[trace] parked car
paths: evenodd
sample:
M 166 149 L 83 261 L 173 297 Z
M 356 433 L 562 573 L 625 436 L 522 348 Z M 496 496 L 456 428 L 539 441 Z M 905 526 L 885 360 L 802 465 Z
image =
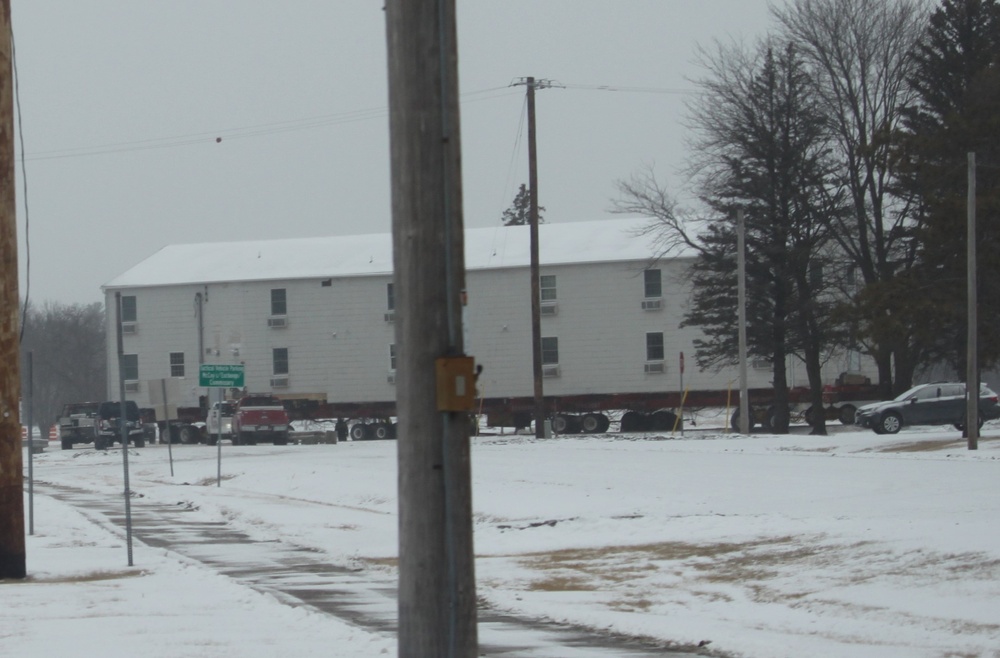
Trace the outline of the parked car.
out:
M 100 403 L 95 420 L 94 427 L 95 431 L 94 438 L 95 450 L 105 450 L 116 442 L 121 442 L 121 429 L 119 421 L 121 414 L 121 403 L 116 401 L 109 401 Z M 145 447 L 145 433 L 139 409 L 135 401 L 125 401 L 125 412 L 127 441 L 132 443 L 138 448 Z
M 952 424 L 958 429 L 964 429 L 966 410 L 966 388 L 964 383 L 947 382 L 917 385 L 892 400 L 865 405 L 857 410 L 855 420 L 857 425 L 872 429 L 878 434 L 896 434 L 903 426 Z M 1000 418 L 1000 406 L 997 394 L 984 385 L 980 389 L 978 421 L 980 428 L 985 421 Z

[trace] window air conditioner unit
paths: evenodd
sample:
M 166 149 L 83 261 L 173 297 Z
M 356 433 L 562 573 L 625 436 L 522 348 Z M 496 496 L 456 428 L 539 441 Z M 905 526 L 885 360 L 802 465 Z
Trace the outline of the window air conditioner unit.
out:
M 136 322 L 122 322 L 122 335 L 136 335 L 138 326 Z
M 542 371 L 543 377 L 549 378 L 560 377 L 560 366 L 556 365 L 550 366 L 543 366 Z
M 554 316 L 558 314 L 558 303 L 548 302 L 550 303 L 544 303 L 540 305 L 540 315 L 545 316 Z
M 387 323 L 393 323 L 394 321 L 394 311 L 389 311 L 384 314 L 384 321 Z
M 655 299 L 649 299 L 642 301 L 642 309 L 645 311 L 658 311 L 662 309 L 663 305 L 663 300 L 659 298 Z
M 396 381 L 396 373 L 394 372 L 389 372 L 387 375 L 387 383 L 395 385 Z
M 268 326 L 271 328 L 285 328 L 287 325 L 287 318 L 283 316 L 273 317 L 268 318 Z
M 662 362 L 650 362 L 644 364 L 644 369 L 645 373 L 650 374 L 661 374 L 665 372 L 665 364 Z
M 129 393 L 138 393 L 140 389 L 140 381 L 130 381 L 126 380 L 125 383 L 125 391 Z
M 282 375 L 280 376 L 275 376 L 270 379 L 270 383 L 271 387 L 276 388 L 283 388 L 288 387 L 289 383 L 289 377 L 286 375 Z

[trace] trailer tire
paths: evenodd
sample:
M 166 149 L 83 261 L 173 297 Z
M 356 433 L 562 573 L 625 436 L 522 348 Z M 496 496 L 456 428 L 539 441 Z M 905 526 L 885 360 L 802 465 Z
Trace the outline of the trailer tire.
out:
M 94 442 L 95 450 L 100 450 L 102 451 L 107 449 L 107 445 L 104 438 L 100 436 L 96 436 Z
M 369 434 L 366 423 L 357 423 L 352 425 L 349 433 L 352 440 L 357 441 L 365 440 L 369 438 L 368 434 Z
M 143 436 L 139 436 L 134 439 L 133 443 L 136 448 L 144 448 L 145 446 L 145 439 Z
M 388 423 L 376 423 L 373 429 L 374 438 L 380 440 L 387 440 L 393 438 L 393 433 L 391 425 Z
M 192 426 L 183 426 L 180 431 L 180 442 L 183 444 L 189 444 L 198 443 L 199 434 L 196 428 Z
M 556 434 L 567 434 L 578 433 L 581 428 L 581 422 L 578 416 L 567 414 L 558 414 L 552 418 L 552 431 Z
M 845 404 L 838 409 L 838 418 L 841 423 L 845 425 L 853 425 L 855 422 L 856 407 L 850 404 Z
M 61 439 L 61 446 L 62 450 L 73 450 L 73 443 L 72 439 Z
M 278 446 L 282 446 L 287 445 L 289 440 L 289 436 L 288 432 L 284 432 L 278 434 L 274 436 L 273 441 L 273 445 Z
M 605 414 L 597 414 L 600 423 L 598 429 L 598 433 L 605 433 L 609 430 L 611 421 Z
M 672 431 L 677 423 L 677 416 L 672 412 L 664 410 L 660 410 L 653 413 L 650 419 L 651 428 L 655 431 Z
M 740 431 L 740 410 L 737 408 L 733 413 L 731 417 L 731 429 L 734 431 Z M 752 407 L 749 414 L 749 430 L 752 431 L 755 424 L 755 420 Z
M 601 428 L 602 424 L 601 415 L 591 413 L 584 415 L 581 419 L 581 431 L 588 434 L 599 433 L 603 431 Z
M 645 432 L 648 426 L 648 417 L 643 413 L 632 411 L 627 411 L 622 417 L 620 423 L 620 432 Z

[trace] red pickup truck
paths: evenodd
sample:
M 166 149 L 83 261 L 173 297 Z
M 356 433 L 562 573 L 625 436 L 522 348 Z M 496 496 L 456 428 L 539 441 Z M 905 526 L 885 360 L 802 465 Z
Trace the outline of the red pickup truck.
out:
M 239 400 L 232 418 L 232 441 L 234 445 L 253 445 L 262 441 L 271 441 L 275 445 L 287 445 L 289 436 L 289 418 L 280 400 L 272 395 L 248 395 Z

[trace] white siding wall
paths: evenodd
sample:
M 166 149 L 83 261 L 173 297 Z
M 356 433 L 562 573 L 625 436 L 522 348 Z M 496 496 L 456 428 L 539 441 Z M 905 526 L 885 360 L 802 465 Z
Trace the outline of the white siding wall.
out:
M 131 398 L 148 405 L 148 381 L 170 376 L 169 352 L 185 353 L 184 405 L 197 404 L 199 356 L 207 363 L 245 363 L 247 389 L 254 392 L 271 391 L 272 348 L 289 349 L 289 387 L 272 390 L 282 396 L 324 398 L 334 403 L 393 400 L 396 388 L 388 381 L 390 344 L 394 342 L 394 324 L 385 321 L 388 275 L 333 278 L 326 287 L 320 279 L 136 288 L 124 289 L 123 294 L 137 296 L 138 332 L 124 338 L 124 352 L 139 354 L 140 392 Z M 682 350 L 686 357 L 685 386 L 694 390 L 723 390 L 737 385 L 735 368 L 717 372 L 700 372 L 695 363 L 693 341 L 701 334 L 694 328 L 679 329 L 690 291 L 684 272 L 687 261 L 669 261 L 656 266 L 662 271 L 663 310 L 644 311 L 644 261 L 542 266 L 541 275 L 556 275 L 558 315 L 542 317 L 542 336 L 558 337 L 560 376 L 543 380 L 546 395 L 675 391 L 680 388 L 678 358 Z M 532 396 L 532 372 L 529 270 L 520 268 L 469 271 L 467 276 L 466 349 L 484 369 L 480 382 L 485 397 Z M 645 374 L 647 332 L 664 332 L 664 374 Z M 275 287 L 287 290 L 287 328 L 269 328 L 270 292 Z M 204 317 L 204 351 L 199 355 L 196 294 L 202 294 Z M 768 387 L 772 373 L 750 368 L 750 387 Z M 802 367 L 797 362 L 789 362 L 791 385 L 807 385 Z M 845 368 L 842 361 L 830 362 L 824 380 L 830 382 Z M 114 313 L 109 313 L 109 354 L 116 355 Z M 109 394 L 118 395 L 117 369 L 113 360 L 109 372 Z M 114 290 L 107 290 L 108 309 L 114 309 Z

